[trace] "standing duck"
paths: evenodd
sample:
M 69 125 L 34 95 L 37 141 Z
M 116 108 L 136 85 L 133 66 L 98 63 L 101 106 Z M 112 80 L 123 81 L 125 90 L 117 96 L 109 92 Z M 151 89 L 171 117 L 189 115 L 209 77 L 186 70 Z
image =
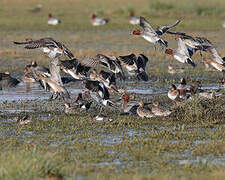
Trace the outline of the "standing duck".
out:
M 165 50 L 165 53 L 171 55 L 177 60 L 182 63 L 186 63 L 192 65 L 194 68 L 196 65 L 193 60 L 192 60 L 188 50 L 185 44 L 184 43 L 181 39 L 182 38 L 177 38 L 178 46 L 176 50 L 168 49 Z
M 48 19 L 47 23 L 50 25 L 54 25 L 54 26 L 59 24 L 60 23 L 62 22 L 58 19 L 53 17 L 51 13 L 48 14 Z
M 136 115 L 134 114 L 137 114 L 137 110 L 138 106 L 139 106 L 137 101 L 134 101 L 135 96 L 133 96 L 133 98 L 129 96 L 129 95 L 125 93 L 125 94 L 122 95 L 123 102 L 122 105 L 122 109 L 124 113 L 132 114 Z
M 187 84 L 185 78 L 181 78 L 180 83 L 177 88 L 179 91 L 179 97 L 183 99 L 187 99 L 188 98 L 187 93 Z
M 53 93 L 51 97 L 49 98 L 52 99 L 54 94 L 56 94 L 56 98 L 57 98 L 59 94 L 63 99 L 70 99 L 70 95 L 68 91 L 61 85 L 56 81 L 50 77 L 44 77 L 43 75 L 39 74 L 38 73 L 37 78 L 39 81 L 41 81 L 39 80 L 43 81 L 45 86 L 44 89 L 51 89 L 49 90 Z
M 169 89 L 168 94 L 169 99 L 170 99 L 175 102 L 177 103 L 175 104 L 178 104 L 182 102 L 183 101 L 185 100 L 181 98 L 180 97 L 180 92 L 174 84 L 173 83 L 170 87 L 170 91 Z
M 144 108 L 144 103 L 142 100 L 138 102 L 139 107 L 137 108 L 137 112 L 138 116 L 142 118 L 142 119 L 146 117 L 147 118 L 151 118 L 155 116 L 149 109 Z
M 93 26 L 99 26 L 107 24 L 109 21 L 109 19 L 99 17 L 98 18 L 96 14 L 92 14 L 91 17 L 91 22 Z

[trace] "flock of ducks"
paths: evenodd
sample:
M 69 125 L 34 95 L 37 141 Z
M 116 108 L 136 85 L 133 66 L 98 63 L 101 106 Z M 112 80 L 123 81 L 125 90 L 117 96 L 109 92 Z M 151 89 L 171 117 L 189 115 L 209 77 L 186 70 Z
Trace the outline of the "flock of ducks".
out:
M 157 116 L 168 116 L 173 112 L 163 107 L 156 101 L 146 103 L 142 100 L 138 101 L 135 98 L 135 94 L 127 94 L 123 88 L 117 88 L 117 81 L 125 81 L 127 78 L 124 71 L 126 71 L 129 77 L 133 77 L 140 81 L 148 81 L 149 77 L 145 70 L 148 62 L 148 57 L 143 54 L 129 54 L 125 56 L 111 56 L 100 54 L 78 61 L 70 50 L 62 43 L 57 41 L 52 38 L 44 38 L 37 40 L 27 39 L 21 42 L 13 42 L 17 45 L 23 45 L 25 49 L 35 49 L 39 50 L 49 57 L 50 61 L 48 66 L 41 66 L 35 61 L 25 67 L 25 73 L 22 79 L 25 82 L 39 82 L 42 88 L 51 93 L 50 99 L 62 98 L 65 103 L 65 113 L 70 114 L 78 114 L 82 112 L 87 112 L 91 106 L 96 105 L 100 108 L 98 115 L 94 117 L 90 115 L 90 119 L 105 122 L 114 120 L 101 113 L 106 108 L 110 108 L 116 111 L 128 114 L 137 115 L 142 118 L 151 118 Z M 196 64 L 192 57 L 194 53 L 199 52 L 208 71 L 209 70 L 225 72 L 225 59 L 220 56 L 215 47 L 209 40 L 203 37 L 193 37 L 182 32 L 173 32 L 169 30 L 176 26 L 181 22 L 178 20 L 169 24 L 160 26 L 156 29 L 153 29 L 148 21 L 143 17 L 137 17 L 131 13 L 130 24 L 139 24 L 143 30 L 135 29 L 130 33 L 136 36 L 140 36 L 156 47 L 157 45 L 164 49 L 166 54 L 170 55 L 179 62 L 196 68 Z M 168 92 L 168 97 L 177 104 L 179 104 L 192 98 L 192 95 L 198 94 L 203 97 L 210 98 L 216 96 L 215 92 L 206 92 L 201 89 L 201 83 L 197 81 L 190 85 L 187 85 L 186 81 L 183 77 L 180 82 L 179 86 L 172 84 Z M 69 92 L 64 85 L 70 82 L 75 82 L 82 81 L 84 88 L 84 93 L 79 93 L 76 101 L 72 100 Z M 11 77 L 8 71 L 0 74 L 0 81 L 7 81 L 10 87 L 18 85 L 19 81 Z M 176 49 L 168 48 L 169 44 L 163 37 L 164 34 L 175 36 L 178 45 Z M 104 24 L 109 21 L 106 19 L 102 19 L 92 14 L 93 25 Z M 172 74 L 184 72 L 184 69 L 169 65 L 168 72 Z M 211 54 L 211 58 L 209 59 L 203 57 L 203 52 Z M 61 70 L 70 75 L 70 77 L 61 77 Z M 16 119 L 16 121 L 25 124 L 26 118 Z M 224 87 L 225 80 L 217 82 Z M 61 55 L 67 57 L 67 60 L 60 60 Z M 52 19 L 51 23 L 54 24 L 60 22 Z M 114 95 L 120 98 L 115 99 L 110 97 Z M 105 70 L 99 71 L 98 66 Z M 53 16 L 49 15 L 50 19 Z

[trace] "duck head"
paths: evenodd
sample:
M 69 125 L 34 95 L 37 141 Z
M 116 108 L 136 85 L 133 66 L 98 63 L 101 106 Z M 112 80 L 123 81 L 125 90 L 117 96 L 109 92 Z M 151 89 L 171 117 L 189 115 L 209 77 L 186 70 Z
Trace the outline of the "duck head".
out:
M 132 34 L 135 35 L 141 35 L 141 31 L 138 29 L 134 29 L 136 30 L 133 30 Z
M 134 12 L 132 10 L 129 14 L 130 17 L 133 17 L 134 16 Z
M 91 14 L 91 18 L 94 19 L 96 18 L 96 14 L 92 13 L 94 14 Z
M 171 55 L 173 55 L 174 51 L 173 53 L 173 50 L 168 48 L 168 49 L 165 50 L 165 53 Z

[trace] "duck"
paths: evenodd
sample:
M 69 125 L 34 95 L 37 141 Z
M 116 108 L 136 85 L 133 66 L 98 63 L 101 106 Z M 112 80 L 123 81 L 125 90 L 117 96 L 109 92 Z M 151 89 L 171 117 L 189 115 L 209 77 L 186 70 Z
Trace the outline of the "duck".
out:
M 129 23 L 133 25 L 139 25 L 140 23 L 140 16 L 136 16 L 135 17 L 134 12 L 130 12 L 129 14 L 130 20 L 129 18 Z
M 103 109 L 103 107 L 110 107 L 117 108 L 114 104 L 110 99 L 110 95 L 108 90 L 103 83 L 102 83 L 98 81 L 86 80 L 83 82 L 85 85 L 85 89 L 87 89 L 89 94 L 90 94 L 91 98 L 100 106 L 100 114 Z
M 225 28 L 225 20 L 222 24 L 222 27 Z
M 218 87 L 220 88 L 221 87 L 225 88 L 225 79 L 221 80 L 219 80 L 217 81 L 219 85 Z
M 70 75 L 75 79 L 80 80 L 86 79 L 87 77 L 87 73 L 90 69 L 90 67 L 83 65 L 80 63 L 78 61 L 75 57 L 74 59 L 68 60 L 64 60 L 59 62 L 58 67 L 59 65 L 61 70 L 62 70 L 66 73 Z
M 54 25 L 54 26 L 59 24 L 60 22 L 61 24 L 61 20 L 58 19 L 53 17 L 51 13 L 49 13 L 48 16 L 48 22 L 47 20 L 48 25 Z
M 212 66 L 210 66 L 209 62 L 207 62 L 203 60 L 204 65 L 205 67 L 205 71 L 210 71 L 208 72 L 217 71 L 217 69 Z
M 225 63 L 223 64 L 218 63 L 215 59 L 209 59 L 203 58 L 203 62 L 204 62 L 211 65 L 212 67 L 218 71 L 225 73 Z
M 180 39 L 182 38 L 177 38 L 178 46 L 176 50 L 175 50 L 168 48 L 165 50 L 165 53 L 170 55 L 174 57 L 177 60 L 182 63 L 190 64 L 191 66 L 196 67 L 196 65 L 192 59 L 186 46 L 182 40 Z
M 140 25 L 143 29 L 143 31 L 141 31 L 138 29 L 133 30 L 132 34 L 134 35 L 138 35 L 142 37 L 149 42 L 154 44 L 155 45 L 157 43 L 161 45 L 162 46 L 166 47 L 168 46 L 168 42 L 164 40 L 161 38 L 160 37 L 156 32 L 146 20 L 145 18 L 141 16 L 140 19 Z
M 52 99 L 54 94 L 56 94 L 56 98 L 58 98 L 58 96 L 60 96 L 64 99 L 70 99 L 70 95 L 66 88 L 61 85 L 53 79 L 50 77 L 44 77 L 43 75 L 39 74 L 37 76 L 38 81 L 39 80 L 40 82 L 40 80 L 44 82 L 44 89 L 46 90 L 50 90 L 52 94 L 50 98 L 51 99 Z
M 87 112 L 90 108 L 93 102 L 92 101 L 88 101 L 88 95 L 85 93 L 81 94 L 83 93 L 79 93 L 76 100 L 75 99 L 74 105 L 78 106 L 80 107 L 80 111 L 85 111 Z
M 225 63 L 225 57 L 222 58 L 218 53 L 215 47 L 211 47 L 211 49 L 210 47 L 208 51 L 212 54 L 211 55 L 214 57 L 212 59 L 216 62 L 222 65 L 224 65 Z
M 99 26 L 107 24 L 109 21 L 109 19 L 98 17 L 97 16 L 97 15 L 93 13 L 91 16 L 91 22 L 93 26 Z
M 164 109 L 160 108 L 159 106 L 159 102 L 157 101 L 153 101 L 152 113 L 156 116 L 169 116 L 171 113 L 171 111 Z
M 151 118 L 156 116 L 148 109 L 144 108 L 144 104 L 143 100 L 142 100 L 138 102 L 138 106 L 139 105 L 137 109 L 137 112 L 138 116 L 142 118 L 142 119 L 146 117 L 147 118 Z
M 198 51 L 199 49 L 200 53 L 200 54 L 202 58 L 202 53 L 200 52 L 204 51 L 208 51 L 209 48 L 213 47 L 213 46 L 212 42 L 204 37 L 195 37 L 185 34 L 187 33 L 179 32 L 175 32 L 167 31 L 168 34 L 172 34 L 176 36 L 177 37 L 181 38 L 184 43 L 189 47 L 192 48 L 192 53 L 194 53 Z
M 183 73 L 184 72 L 184 68 L 180 68 L 177 66 L 168 65 L 168 73 L 173 74 L 179 73 Z
M 18 116 L 14 117 L 14 119 L 13 119 L 17 124 L 24 125 L 28 124 L 32 122 L 33 121 L 28 118 L 30 117 L 28 114 L 20 117 Z
M 125 93 L 125 94 L 122 95 L 122 99 L 123 101 L 122 105 L 122 109 L 124 113 L 132 115 L 136 115 L 137 114 L 137 110 L 138 106 L 139 106 L 137 101 L 135 101 L 135 95 L 129 96 L 129 95 Z
M 0 73 L 0 83 L 2 87 L 10 88 L 15 87 L 21 82 L 15 78 L 12 77 L 8 71 L 7 71 L 3 73 Z
M 98 115 L 94 117 L 90 114 L 89 116 L 91 120 L 93 120 L 97 122 L 112 122 L 113 120 L 113 119 L 109 117 L 102 114 L 98 114 Z
M 125 67 L 129 74 L 133 76 L 136 76 L 138 80 L 148 81 L 149 78 L 145 70 L 146 65 L 149 60 L 148 59 L 145 55 L 141 54 L 140 53 L 137 57 L 134 53 L 124 56 L 119 56 L 119 60 L 120 60 L 122 66 Z
M 29 38 L 27 38 L 25 42 L 16 42 L 15 40 L 14 44 L 19 45 L 25 45 L 24 49 L 37 49 L 43 52 L 50 58 L 53 59 L 60 57 L 61 55 L 65 55 L 66 56 L 70 59 L 72 59 L 74 56 L 72 52 L 63 44 L 54 40 L 53 38 L 48 37 L 46 38 L 42 38 L 38 40 L 33 40 Z
M 177 104 L 178 104 L 184 101 L 184 99 L 182 98 L 180 98 L 180 92 L 174 84 L 173 83 L 170 87 L 170 91 L 169 89 L 168 94 L 169 99 L 170 99 L 176 103 Z
M 181 78 L 180 81 L 180 83 L 177 88 L 179 91 L 179 97 L 183 99 L 187 99 L 188 98 L 187 93 L 188 89 L 187 91 L 187 86 L 186 79 L 185 78 Z
M 96 69 L 92 69 L 89 76 L 91 80 L 96 81 L 102 82 L 108 89 L 108 90 L 112 90 L 113 91 L 118 92 L 116 85 L 116 76 L 115 78 L 114 74 L 107 72 L 106 72 L 102 70 L 99 72 L 98 73 Z
M 115 56 L 111 56 L 100 54 L 98 54 L 93 57 L 84 59 L 82 60 L 81 64 L 90 67 L 95 68 L 99 65 L 109 71 L 113 73 L 117 78 L 124 79 L 124 73 L 121 65 L 119 60 Z

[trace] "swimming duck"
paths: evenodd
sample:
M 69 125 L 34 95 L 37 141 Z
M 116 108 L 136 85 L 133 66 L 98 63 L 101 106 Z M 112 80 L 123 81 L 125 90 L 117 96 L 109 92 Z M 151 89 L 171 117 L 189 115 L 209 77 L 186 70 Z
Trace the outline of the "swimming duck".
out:
M 187 48 L 183 41 L 182 42 L 181 38 L 177 38 L 178 46 L 176 50 L 169 49 L 169 48 L 165 50 L 165 53 L 171 55 L 177 60 L 182 63 L 186 63 L 192 65 L 194 68 L 196 65 L 193 60 L 192 60 Z
M 98 18 L 96 14 L 92 14 L 91 17 L 91 22 L 93 26 L 99 26 L 107 24 L 109 21 L 109 19 L 99 17 Z
M 151 118 L 156 116 L 148 109 L 144 108 L 144 102 L 142 100 L 138 102 L 138 106 L 139 105 L 137 109 L 137 112 L 138 116 L 142 118 L 142 119 L 146 117 L 147 118 Z
M 141 31 L 137 29 L 133 30 L 132 34 L 134 35 L 138 35 L 142 37 L 146 40 L 150 42 L 151 43 L 155 44 L 158 43 L 163 46 L 167 47 L 168 46 L 168 42 L 160 38 L 158 34 L 156 32 L 151 26 L 145 19 L 144 17 L 140 17 L 140 25 L 143 29 L 143 31 Z
M 50 25 L 54 25 L 54 26 L 59 24 L 60 23 L 62 22 L 58 19 L 53 17 L 51 13 L 48 14 L 48 19 L 47 23 Z

